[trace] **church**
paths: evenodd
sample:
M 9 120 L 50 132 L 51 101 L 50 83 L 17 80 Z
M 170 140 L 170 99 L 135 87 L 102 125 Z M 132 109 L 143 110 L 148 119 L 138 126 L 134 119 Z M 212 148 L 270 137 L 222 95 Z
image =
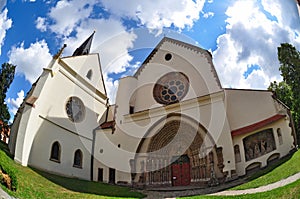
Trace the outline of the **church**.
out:
M 57 53 L 27 94 L 14 119 L 9 142 L 9 149 L 14 156 L 14 160 L 24 166 L 28 165 L 51 173 L 93 181 L 149 187 L 174 186 L 197 186 L 201 187 L 212 186 L 235 179 L 267 166 L 273 162 L 293 152 L 297 145 L 294 126 L 289 108 L 274 96 L 272 92 L 264 90 L 258 90 L 223 88 L 214 67 L 211 53 L 201 48 L 172 38 L 164 37 L 153 50 L 134 74 L 120 79 L 115 104 L 110 104 L 108 98 L 102 72 L 99 53 L 89 53 L 94 33 L 70 56 L 61 57 L 64 47 Z

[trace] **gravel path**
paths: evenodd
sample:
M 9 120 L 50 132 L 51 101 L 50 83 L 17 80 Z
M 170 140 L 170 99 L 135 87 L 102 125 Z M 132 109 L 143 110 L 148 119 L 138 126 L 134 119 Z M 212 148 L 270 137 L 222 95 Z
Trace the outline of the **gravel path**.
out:
M 211 194 L 208 195 L 231 196 L 239 195 L 257 193 L 264 192 L 272 190 L 287 185 L 296 181 L 299 179 L 300 179 L 300 173 L 298 173 L 285 179 L 283 179 L 277 182 L 267 185 L 256 188 L 249 189 L 243 190 L 233 190 L 223 191 Z

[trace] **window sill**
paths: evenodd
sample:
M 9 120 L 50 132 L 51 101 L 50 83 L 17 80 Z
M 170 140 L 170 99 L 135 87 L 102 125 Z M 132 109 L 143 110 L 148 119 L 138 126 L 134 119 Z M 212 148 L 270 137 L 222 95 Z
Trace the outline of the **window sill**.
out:
M 51 158 L 48 160 L 58 163 L 60 163 L 60 160 L 55 159 Z
M 82 169 L 82 166 L 77 165 L 73 165 L 74 168 Z

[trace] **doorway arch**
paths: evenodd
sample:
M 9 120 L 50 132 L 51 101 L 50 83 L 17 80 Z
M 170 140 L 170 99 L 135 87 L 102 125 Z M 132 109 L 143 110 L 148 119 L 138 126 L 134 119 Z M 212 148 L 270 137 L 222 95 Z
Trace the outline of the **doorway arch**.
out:
M 136 152 L 135 161 L 135 168 L 137 168 L 137 175 L 135 179 L 136 182 L 148 185 L 156 185 L 185 186 L 192 184 L 206 185 L 213 180 L 214 182 L 219 178 L 224 178 L 223 167 L 223 157 L 222 148 L 217 148 L 213 139 L 211 136 L 203 126 L 191 118 L 181 114 L 170 114 L 153 125 L 146 134 L 147 137 L 141 140 L 141 141 Z

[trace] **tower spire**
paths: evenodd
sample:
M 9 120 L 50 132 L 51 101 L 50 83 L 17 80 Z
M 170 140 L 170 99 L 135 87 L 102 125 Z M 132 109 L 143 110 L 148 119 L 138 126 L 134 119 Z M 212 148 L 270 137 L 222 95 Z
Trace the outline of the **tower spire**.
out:
M 72 56 L 86 55 L 89 54 L 92 42 L 93 37 L 95 33 L 95 31 L 94 31 L 89 38 L 82 43 L 80 47 L 75 50 Z

